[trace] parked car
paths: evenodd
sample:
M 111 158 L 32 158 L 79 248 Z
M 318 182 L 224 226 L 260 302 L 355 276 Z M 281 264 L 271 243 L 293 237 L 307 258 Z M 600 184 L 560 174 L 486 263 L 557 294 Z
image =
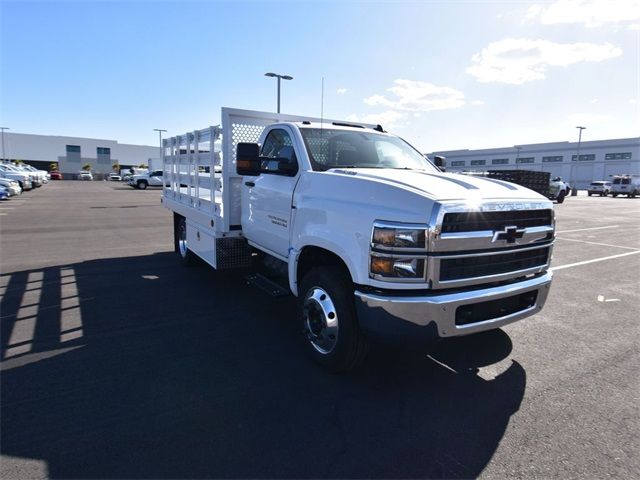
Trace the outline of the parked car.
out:
M 6 188 L 8 192 L 9 196 L 18 195 L 22 193 L 22 189 L 17 181 L 5 178 L 0 178 L 0 185 Z
M 40 170 L 30 165 L 26 164 L 21 164 L 21 168 L 26 171 L 31 172 L 37 175 L 40 180 L 42 184 L 48 183 L 50 177 L 48 172 L 44 170 Z
M 588 196 L 595 194 L 602 196 L 607 196 L 611 191 L 611 181 L 594 181 L 589 185 L 588 190 Z
M 9 195 L 8 191 L 5 187 L 0 185 L 0 200 L 8 199 Z
M 115 173 L 112 173 L 108 175 L 107 180 L 110 181 L 121 181 L 121 176 Z
M 90 171 L 86 171 L 82 170 L 78 172 L 78 179 L 81 180 L 86 180 L 91 181 L 93 180 L 93 176 L 91 172 Z
M 612 196 L 617 198 L 617 195 L 627 195 L 627 197 L 632 198 L 640 194 L 640 175 L 634 174 L 630 175 L 616 175 L 613 180 L 611 190 Z
M 32 181 L 32 177 L 26 172 L 13 169 L 11 165 L 5 164 L 0 164 L 0 176 L 17 181 L 22 189 L 23 190 L 31 190 L 34 186 Z
M 140 189 L 145 189 L 150 186 L 163 186 L 163 170 L 154 170 L 153 172 L 136 175 L 134 175 L 129 179 L 128 184 L 133 187 Z
M 57 171 L 51 171 L 50 174 L 50 178 L 53 180 L 63 180 L 63 175 L 61 172 Z

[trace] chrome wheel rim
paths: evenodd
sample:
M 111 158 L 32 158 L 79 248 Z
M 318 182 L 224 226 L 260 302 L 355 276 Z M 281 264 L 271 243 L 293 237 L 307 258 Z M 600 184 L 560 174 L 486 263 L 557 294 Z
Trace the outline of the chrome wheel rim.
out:
M 338 337 L 339 324 L 335 306 L 329 294 L 323 289 L 319 287 L 312 287 L 305 297 L 303 305 L 303 314 L 305 333 L 312 346 L 320 353 L 325 355 L 333 351 L 337 343 Z
M 186 257 L 187 253 L 187 245 L 186 230 L 186 226 L 185 222 L 181 222 L 179 230 L 178 241 L 179 250 L 180 254 L 183 258 Z

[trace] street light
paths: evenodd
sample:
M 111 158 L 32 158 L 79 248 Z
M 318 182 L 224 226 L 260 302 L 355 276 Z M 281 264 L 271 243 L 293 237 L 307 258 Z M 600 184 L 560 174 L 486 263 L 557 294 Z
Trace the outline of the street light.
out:
M 152 129 L 160 134 L 159 135 L 160 161 L 162 162 L 163 155 L 162 138 L 162 132 L 167 132 L 167 130 L 165 129 Z M 151 168 L 148 169 L 151 171 Z
M 5 155 L 5 141 L 4 132 L 5 130 L 9 130 L 11 128 L 5 127 L 0 127 L 2 140 L 2 160 L 4 161 L 6 160 Z
M 580 154 L 581 138 L 582 130 L 586 129 L 587 128 L 582 126 L 578 126 L 575 128 L 579 129 L 579 138 L 577 147 L 576 162 L 580 162 Z M 577 189 L 575 183 L 574 175 L 571 175 L 572 179 L 571 184 L 572 182 L 571 188 L 572 186 L 571 196 L 577 196 Z M 571 172 L 573 173 L 574 172 L 574 168 L 573 161 L 571 167 Z M 577 166 L 580 163 L 576 163 Z
M 265 72 L 265 76 L 272 77 L 276 77 L 277 79 L 277 113 L 280 113 L 280 89 L 281 79 L 288 80 L 292 80 L 293 78 L 292 76 L 286 75 L 282 75 L 270 72 L 266 73 Z

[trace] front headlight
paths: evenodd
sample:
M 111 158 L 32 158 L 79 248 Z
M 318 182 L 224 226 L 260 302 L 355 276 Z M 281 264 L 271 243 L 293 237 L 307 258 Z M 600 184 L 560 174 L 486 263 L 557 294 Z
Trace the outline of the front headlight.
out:
M 393 223 L 382 221 L 376 221 L 373 226 L 369 264 L 369 273 L 371 278 L 381 281 L 398 282 L 413 282 L 417 283 L 425 281 L 427 262 L 427 244 L 428 224 L 415 224 Z
M 423 281 L 425 272 L 425 259 L 421 258 L 374 256 L 372 255 L 370 262 L 370 271 L 373 278 L 377 278 L 381 280 L 388 279 L 413 279 L 419 281 Z
M 374 248 L 393 249 L 426 249 L 426 236 L 424 228 L 413 228 L 398 226 L 375 225 L 373 230 L 372 239 L 372 245 Z

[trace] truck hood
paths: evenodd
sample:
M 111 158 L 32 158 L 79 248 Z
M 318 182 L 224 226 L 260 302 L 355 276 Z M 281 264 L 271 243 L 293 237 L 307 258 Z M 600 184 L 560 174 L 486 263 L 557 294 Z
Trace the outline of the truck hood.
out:
M 487 199 L 522 199 L 547 200 L 545 197 L 529 189 L 516 184 L 493 179 L 456 174 L 415 170 L 387 169 L 336 169 L 328 170 L 327 173 L 354 177 L 365 181 L 378 182 L 419 193 L 435 200 L 467 200 L 471 197 Z

